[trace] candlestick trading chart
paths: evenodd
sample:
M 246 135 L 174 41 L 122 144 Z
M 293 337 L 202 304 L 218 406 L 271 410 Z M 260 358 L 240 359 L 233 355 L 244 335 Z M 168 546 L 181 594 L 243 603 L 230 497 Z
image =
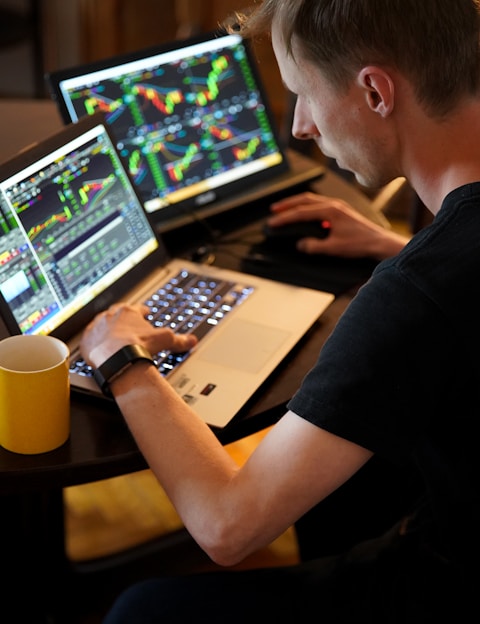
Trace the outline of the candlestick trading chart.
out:
M 61 90 L 70 118 L 74 120 L 99 110 L 103 111 L 117 139 L 117 147 L 144 201 L 146 210 L 151 212 L 194 196 L 199 197 L 211 190 L 280 163 L 283 159 L 245 42 L 240 37 L 231 35 L 188 46 L 183 49 L 163 52 L 115 65 L 113 61 L 105 63 L 105 67 L 61 81 Z
M 2 180 L 0 184 L 0 292 L 11 310 L 22 333 L 36 333 L 54 328 L 63 318 L 63 312 L 69 314 L 86 303 L 86 294 L 93 285 L 100 284 L 99 289 L 105 288 L 134 258 L 138 260 L 154 244 L 152 231 L 144 214 L 139 208 L 123 169 L 119 167 L 119 158 L 109 137 L 101 133 L 101 129 L 92 131 L 92 136 L 82 145 L 65 146 L 65 150 L 40 161 L 10 179 Z

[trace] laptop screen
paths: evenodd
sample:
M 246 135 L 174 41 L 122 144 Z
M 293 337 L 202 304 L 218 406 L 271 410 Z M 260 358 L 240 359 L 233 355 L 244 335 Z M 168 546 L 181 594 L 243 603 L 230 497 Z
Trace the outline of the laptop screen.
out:
M 180 43 L 174 42 L 158 48 L 113 58 L 85 66 L 52 72 L 47 78 L 54 98 L 59 106 L 64 121 L 75 121 L 84 115 L 100 110 L 104 112 L 116 138 L 118 149 L 125 162 L 147 210 L 164 231 L 180 211 L 201 213 L 202 208 L 244 188 L 247 180 L 249 186 L 288 169 L 287 162 L 277 139 L 271 117 L 248 43 L 238 35 L 221 35 L 217 33 Z
M 0 167 L 0 306 L 6 318 L 10 318 L 13 332 L 28 334 L 51 333 L 75 314 L 87 310 L 90 303 L 150 255 L 158 249 L 159 243 L 118 156 L 106 127 L 97 115 L 77 124 L 72 124 L 50 140 L 26 151 Z

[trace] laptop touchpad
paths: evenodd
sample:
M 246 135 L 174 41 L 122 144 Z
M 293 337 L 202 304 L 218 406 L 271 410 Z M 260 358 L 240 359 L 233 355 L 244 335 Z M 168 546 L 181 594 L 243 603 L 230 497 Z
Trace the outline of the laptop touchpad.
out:
M 268 361 L 272 354 L 280 347 L 290 334 L 288 331 L 240 319 L 235 319 L 220 332 L 214 338 L 199 355 L 200 359 L 220 365 L 253 373 L 258 372 Z

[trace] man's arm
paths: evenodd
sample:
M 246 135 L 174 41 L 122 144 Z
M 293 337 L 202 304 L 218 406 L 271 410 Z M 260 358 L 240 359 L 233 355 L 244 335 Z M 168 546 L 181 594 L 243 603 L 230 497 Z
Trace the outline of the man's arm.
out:
M 372 456 L 370 451 L 329 433 L 289 412 L 271 430 L 241 468 L 235 463 L 210 429 L 179 396 L 151 364 L 139 360 L 111 382 L 110 389 L 144 457 L 174 505 L 188 531 L 213 560 L 222 565 L 232 565 L 270 542 L 292 525 L 294 521 L 345 481 Z M 96 367 L 125 344 L 141 344 L 153 353 L 166 346 L 179 350 L 183 350 L 191 339 L 153 328 L 143 317 L 141 308 L 133 306 L 117 306 L 103 313 L 87 328 L 82 341 L 82 353 Z

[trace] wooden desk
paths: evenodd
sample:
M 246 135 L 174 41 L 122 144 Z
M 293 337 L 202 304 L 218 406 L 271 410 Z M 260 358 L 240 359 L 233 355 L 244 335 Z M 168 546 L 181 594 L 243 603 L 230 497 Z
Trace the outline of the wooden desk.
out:
M 59 449 L 41 455 L 19 455 L 0 448 L 0 495 L 26 494 L 43 490 L 51 490 L 116 476 L 143 469 L 146 465 L 121 416 L 114 405 L 72 396 L 71 405 L 71 434 L 69 440 Z M 218 438 L 225 444 L 249 435 L 272 424 L 283 414 L 285 404 L 299 385 L 304 374 L 314 363 L 321 347 L 350 299 L 346 294 L 337 298 L 298 347 L 261 390 L 261 392 L 231 424 L 217 433 Z
M 39 455 L 18 455 L 0 448 L 0 492 L 2 503 L 0 526 L 3 535 L 2 554 L 3 568 L 7 575 L 9 586 L 4 588 L 5 599 L 1 613 L 9 612 L 8 597 L 12 596 L 11 612 L 17 615 L 16 589 L 19 585 L 36 615 L 49 613 L 61 596 L 67 596 L 72 584 L 72 569 L 65 553 L 62 491 L 64 487 L 112 477 L 143 469 L 147 466 L 115 405 L 72 396 L 71 405 L 71 434 L 69 440 L 57 450 Z M 343 294 L 336 299 L 300 344 L 253 399 L 228 427 L 216 433 L 223 444 L 233 441 L 273 424 L 284 412 L 285 404 L 299 385 L 306 371 L 313 365 L 322 346 L 351 298 L 351 294 Z M 61 127 L 54 105 L 49 101 L 14 102 L 0 101 L 0 159 L 6 158 L 19 149 Z M 233 255 L 219 251 L 216 259 L 219 264 L 237 268 L 239 260 Z M 31 623 L 43 620 L 30 619 Z

